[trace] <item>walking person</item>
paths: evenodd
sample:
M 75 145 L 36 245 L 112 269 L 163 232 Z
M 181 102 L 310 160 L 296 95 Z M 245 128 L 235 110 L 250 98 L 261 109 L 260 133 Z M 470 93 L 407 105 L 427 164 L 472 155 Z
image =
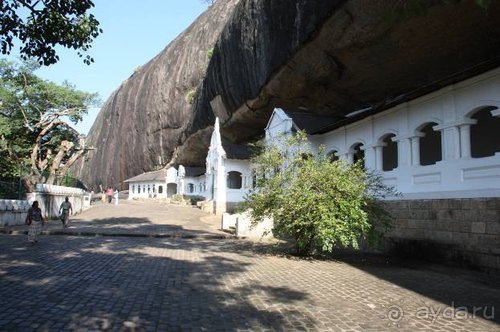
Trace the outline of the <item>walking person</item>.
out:
M 119 193 L 118 189 L 115 189 L 114 194 L 115 201 L 115 205 L 118 205 L 119 201 Z
M 60 216 L 62 223 L 63 228 L 67 228 L 69 225 L 69 217 L 73 212 L 72 208 L 72 204 L 69 202 L 69 198 L 66 196 L 64 201 L 61 205 L 59 211 Z
M 37 238 L 41 231 L 42 226 L 44 226 L 44 220 L 41 209 L 40 210 L 38 201 L 34 201 L 31 208 L 29 208 L 27 217 L 25 222 L 29 225 L 28 236 L 28 241 L 33 244 L 38 242 Z
M 108 187 L 107 191 L 106 189 L 106 194 L 108 201 L 108 203 L 111 203 L 113 198 L 113 189 L 110 187 Z

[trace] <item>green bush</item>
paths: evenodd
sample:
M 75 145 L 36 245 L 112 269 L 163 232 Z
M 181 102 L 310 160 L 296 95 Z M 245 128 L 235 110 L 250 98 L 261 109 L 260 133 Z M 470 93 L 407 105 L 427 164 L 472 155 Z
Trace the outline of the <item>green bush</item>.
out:
M 186 102 L 187 100 L 189 104 L 193 104 L 195 99 L 196 99 L 197 92 L 196 89 L 192 89 L 188 91 L 186 95 Z
M 381 203 L 380 197 L 386 194 L 395 194 L 394 190 L 382 184 L 380 177 L 366 172 L 360 164 L 350 165 L 342 161 L 332 162 L 323 151 L 313 155 L 303 132 L 278 146 L 270 145 L 265 146 L 262 153 L 254 159 L 257 175 L 257 190 L 247 196 L 242 208 L 248 209 L 256 224 L 266 217 L 274 219 L 273 235 L 293 241 L 294 246 L 297 254 L 305 255 L 317 252 L 330 252 L 337 247 L 349 247 L 358 248 L 360 239 L 366 238 L 372 243 L 376 242 L 389 225 L 390 216 Z
M 173 196 L 172 194 L 171 201 L 176 202 L 182 202 L 184 200 L 183 195 L 178 194 L 174 194 Z

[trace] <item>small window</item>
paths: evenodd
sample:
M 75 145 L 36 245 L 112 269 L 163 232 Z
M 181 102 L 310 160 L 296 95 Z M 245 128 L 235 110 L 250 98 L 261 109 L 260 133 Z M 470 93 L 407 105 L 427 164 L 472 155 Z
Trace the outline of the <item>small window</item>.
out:
M 188 186 L 188 193 L 193 193 L 194 191 L 194 185 L 193 183 L 189 183 Z
M 227 182 L 227 187 L 230 189 L 241 189 L 242 187 L 242 173 L 235 171 L 230 171 L 229 173 L 228 171 Z
M 397 143 L 391 139 L 396 136 L 393 134 L 387 134 L 382 140 L 383 145 L 382 152 L 382 171 L 390 171 L 398 167 L 398 156 Z
M 338 152 L 337 150 L 333 150 L 331 151 L 327 154 L 328 158 L 331 162 L 338 161 L 339 159 Z
M 132 185 L 131 188 L 133 195 L 135 192 L 135 185 Z
M 363 144 L 361 143 L 356 143 L 352 148 L 353 159 L 353 163 L 360 163 L 363 168 L 365 164 L 364 162 L 365 154 L 366 153 L 362 149 Z
M 500 152 L 500 141 L 499 137 L 500 127 L 500 117 L 494 117 L 490 112 L 497 108 L 493 107 L 485 107 L 474 114 L 471 118 L 477 120 L 477 123 L 471 127 L 470 137 L 471 141 L 471 156 L 474 158 L 481 158 L 495 155 L 495 153 Z
M 432 128 L 438 124 L 436 123 L 428 123 L 421 128 L 420 132 L 424 134 L 424 136 L 420 138 L 420 165 L 424 166 L 436 164 L 437 162 L 442 160 L 441 131 L 436 131 Z
M 163 187 L 161 184 L 158 188 L 158 193 L 161 194 L 163 193 Z

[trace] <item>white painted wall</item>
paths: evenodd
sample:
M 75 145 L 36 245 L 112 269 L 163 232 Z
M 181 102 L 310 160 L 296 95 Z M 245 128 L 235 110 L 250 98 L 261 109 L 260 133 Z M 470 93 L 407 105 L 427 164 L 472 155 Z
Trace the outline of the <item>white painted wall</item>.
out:
M 203 176 L 195 177 L 186 176 L 184 179 L 184 195 L 198 196 L 202 196 L 205 197 L 206 195 L 206 182 L 204 174 Z M 191 184 L 193 185 L 193 189 L 192 193 L 189 189 L 189 185 Z
M 252 173 L 250 164 L 250 160 L 242 160 L 226 159 L 225 162 L 225 175 L 221 175 L 227 177 L 229 172 L 234 171 L 238 172 L 242 174 L 242 187 L 239 189 L 232 189 L 228 188 L 226 180 L 226 200 L 233 203 L 245 201 L 244 200 L 245 195 L 249 193 L 253 186 L 252 177 Z
M 476 109 L 488 106 L 500 107 L 500 68 L 447 87 L 422 97 L 323 135 L 310 137 L 315 146 L 324 145 L 327 151 L 337 150 L 342 159 L 352 160 L 351 147 L 358 142 L 363 143 L 365 150 L 365 167 L 378 170 L 382 173 L 386 183 L 394 186 L 403 194 L 403 198 L 457 198 L 480 197 L 500 197 L 500 153 L 484 158 L 471 158 L 468 131 L 472 123 L 469 117 Z M 418 146 L 419 142 L 419 126 L 428 122 L 434 122 L 439 124 L 433 128 L 440 131 L 442 136 L 442 160 L 433 165 L 421 166 L 419 162 Z M 377 162 L 381 155 L 377 150 L 381 149 L 379 141 L 383 134 L 393 133 L 398 144 L 398 168 L 384 173 Z M 500 116 L 498 109 L 491 112 L 495 116 Z M 500 141 L 500 135 L 490 138 Z
M 129 199 L 148 198 L 166 198 L 167 194 L 166 189 L 167 185 L 165 181 L 161 181 L 149 181 L 133 182 L 129 182 Z M 160 186 L 162 186 L 162 192 L 160 195 L 159 190 Z

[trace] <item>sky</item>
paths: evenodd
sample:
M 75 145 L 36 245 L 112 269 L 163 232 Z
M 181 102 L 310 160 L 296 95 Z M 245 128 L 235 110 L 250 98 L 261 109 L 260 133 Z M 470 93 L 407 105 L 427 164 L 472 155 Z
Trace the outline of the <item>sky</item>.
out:
M 83 64 L 83 58 L 79 58 L 76 50 L 57 49 L 61 60 L 57 64 L 39 69 L 36 74 L 41 77 L 59 84 L 66 80 L 75 85 L 78 90 L 89 92 L 97 92 L 104 103 L 115 89 L 133 73 L 134 69 L 146 63 L 160 52 L 183 31 L 207 8 L 207 4 L 200 0 L 94 0 L 94 7 L 92 12 L 100 23 L 103 33 L 97 37 L 88 53 L 96 61 L 90 65 Z M 101 108 L 94 108 L 84 117 L 83 121 L 74 126 L 81 134 L 87 134 Z

